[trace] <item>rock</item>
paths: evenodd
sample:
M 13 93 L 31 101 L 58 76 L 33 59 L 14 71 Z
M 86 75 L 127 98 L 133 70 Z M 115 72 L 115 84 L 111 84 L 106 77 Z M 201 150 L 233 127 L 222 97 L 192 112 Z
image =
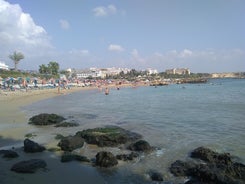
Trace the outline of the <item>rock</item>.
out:
M 30 159 L 32 160 L 22 161 L 17 163 L 12 166 L 11 171 L 14 171 L 18 173 L 35 173 L 38 169 L 43 168 L 45 168 L 47 165 L 45 161 L 40 159 Z
M 85 162 L 90 162 L 90 161 L 87 157 L 75 154 L 67 153 L 66 153 L 62 155 L 61 158 L 61 162 L 68 162 L 76 160 L 76 161 Z
M 116 158 L 119 160 L 128 161 L 132 161 L 133 159 L 138 157 L 140 155 L 138 153 L 132 152 L 129 154 L 124 154 L 116 155 Z
M 191 152 L 191 157 L 194 158 L 198 158 L 204 161 L 207 161 L 211 163 L 222 164 L 230 164 L 232 163 L 230 154 L 228 153 L 218 154 L 220 153 L 215 152 L 208 148 L 200 147 L 197 148 Z
M 0 150 L 0 156 L 2 154 L 4 158 L 15 158 L 19 156 L 15 151 L 9 150 Z
M 173 175 L 178 176 L 188 176 L 190 172 L 190 169 L 194 168 L 196 166 L 192 163 L 190 163 L 179 160 L 175 161 L 175 162 L 171 164 L 170 169 L 170 171 Z
M 59 141 L 58 146 L 64 151 L 72 151 L 78 148 L 79 148 L 83 147 L 84 143 L 84 139 L 82 137 L 78 136 L 69 136 L 67 137 L 66 137 L 60 140 L 60 143 Z
M 136 142 L 129 145 L 128 148 L 130 150 L 134 151 L 149 152 L 153 150 L 153 149 L 147 141 L 143 140 L 140 140 Z
M 45 150 L 45 147 L 42 146 L 35 142 L 28 139 L 25 139 L 24 142 L 24 151 L 26 152 L 33 153 L 37 152 L 41 152 Z
M 213 151 L 207 148 L 200 147 L 191 152 L 191 157 L 200 159 L 206 162 L 201 162 L 197 160 L 194 164 L 194 162 L 184 162 L 179 160 L 175 162 L 171 165 L 170 170 L 175 176 L 188 176 L 192 179 L 185 183 L 192 184 L 200 183 L 207 184 L 214 184 L 218 183 L 225 184 L 240 184 L 245 183 L 245 165 L 241 163 L 234 163 L 231 159 L 230 153 L 223 153 L 221 154 Z
M 161 173 L 157 172 L 153 171 L 155 172 L 152 172 L 149 174 L 153 182 L 154 181 L 163 181 L 163 175 Z
M 54 126 L 57 127 L 76 127 L 80 125 L 77 123 L 67 122 L 64 122 L 60 123 Z
M 40 125 L 48 125 L 57 124 L 63 121 L 64 119 L 65 121 L 65 118 L 56 114 L 50 114 L 45 113 L 41 114 L 34 116 L 29 119 L 29 124 Z
M 110 167 L 114 166 L 118 164 L 118 162 L 116 158 L 112 153 L 103 151 L 98 153 L 97 152 L 96 159 L 96 165 L 102 167 Z
M 116 126 L 106 126 L 108 127 L 101 128 L 89 129 L 77 132 L 76 135 L 83 137 L 88 144 L 95 144 L 101 147 L 106 146 L 114 147 L 119 145 L 122 144 L 126 144 L 124 143 L 135 141 L 141 138 L 141 135 L 137 134 L 138 133 L 131 132 Z

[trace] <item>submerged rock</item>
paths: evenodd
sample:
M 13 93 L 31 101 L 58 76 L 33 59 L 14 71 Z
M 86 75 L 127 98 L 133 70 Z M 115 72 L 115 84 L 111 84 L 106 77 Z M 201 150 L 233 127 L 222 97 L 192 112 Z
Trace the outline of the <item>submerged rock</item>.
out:
M 172 164 L 170 168 L 170 172 L 176 176 L 188 176 L 192 179 L 187 182 L 188 184 L 193 183 L 209 183 L 234 184 L 245 183 L 245 164 L 233 162 L 229 153 L 218 153 L 204 147 L 200 147 L 194 150 L 193 150 L 190 156 L 193 158 L 197 158 L 202 160 L 202 162 L 196 160 L 196 162 L 191 162 L 177 161 Z
M 19 156 L 15 151 L 9 150 L 0 150 L 0 156 L 2 153 L 3 156 L 1 157 L 8 158 L 15 158 Z
M 78 123 L 70 122 L 64 122 L 60 123 L 54 126 L 57 127 L 76 127 L 80 125 Z
M 56 114 L 53 114 L 44 113 L 37 115 L 30 118 L 29 120 L 29 124 L 40 125 L 48 125 L 57 124 L 63 121 L 64 119 L 65 121 L 65 118 Z
M 84 139 L 82 137 L 78 136 L 74 135 L 76 136 L 70 136 L 62 138 L 58 144 L 58 146 L 62 149 L 60 150 L 67 151 L 72 151 L 78 148 L 79 148 L 83 147 L 84 143 Z
M 119 160 L 128 161 L 130 161 L 135 160 L 133 159 L 139 157 L 139 154 L 134 152 L 129 153 L 131 154 L 124 154 L 116 155 L 116 158 Z
M 45 147 L 41 145 L 39 145 L 39 144 L 35 142 L 30 140 L 31 139 L 25 139 L 24 142 L 24 151 L 26 152 L 33 153 L 37 152 L 41 152 L 45 150 Z
M 150 177 L 152 181 L 163 181 L 163 175 L 160 173 L 156 171 L 153 171 L 149 173 Z
M 62 155 L 61 158 L 61 162 L 68 162 L 76 160 L 76 161 L 85 162 L 90 162 L 90 161 L 87 157 L 75 154 L 67 153 L 66 153 Z
M 107 126 L 109 127 L 99 128 L 89 129 L 77 132 L 76 135 L 78 135 L 85 139 L 85 141 L 89 144 L 95 144 L 101 147 L 105 146 L 109 146 L 113 147 L 117 146 L 121 144 L 124 144 L 128 142 L 135 141 L 141 138 L 141 135 L 138 134 L 121 128 L 116 126 Z
M 20 173 L 35 173 L 38 169 L 43 168 L 45 168 L 47 165 L 45 161 L 40 159 L 30 159 L 32 160 L 22 161 L 17 163 L 12 166 L 11 171 L 14 171 Z
M 110 167 L 114 166 L 118 164 L 118 162 L 115 156 L 110 152 L 107 152 L 104 151 L 97 153 L 96 158 L 96 165 L 102 167 Z
M 129 150 L 136 151 L 145 152 L 149 152 L 153 150 L 153 149 L 147 141 L 143 140 L 140 140 L 136 142 L 129 145 L 128 148 Z

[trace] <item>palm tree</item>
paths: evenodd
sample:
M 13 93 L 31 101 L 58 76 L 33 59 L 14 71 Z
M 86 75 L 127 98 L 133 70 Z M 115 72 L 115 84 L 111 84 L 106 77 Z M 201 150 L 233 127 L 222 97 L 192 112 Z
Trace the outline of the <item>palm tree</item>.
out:
M 23 59 L 24 59 L 24 55 L 20 52 L 14 51 L 15 52 L 11 55 L 9 55 L 9 57 L 12 61 L 13 60 L 15 66 L 15 70 L 17 70 L 17 66 L 20 60 Z

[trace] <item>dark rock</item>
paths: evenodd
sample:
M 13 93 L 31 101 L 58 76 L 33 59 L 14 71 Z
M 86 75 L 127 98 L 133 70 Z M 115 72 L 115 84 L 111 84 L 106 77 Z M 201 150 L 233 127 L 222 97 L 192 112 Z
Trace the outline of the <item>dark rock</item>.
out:
M 208 148 L 200 147 L 197 148 L 191 152 L 191 157 L 194 158 L 198 158 L 204 161 L 211 162 L 209 163 L 226 164 L 230 164 L 232 163 L 230 154 L 228 153 L 218 154 L 220 153 L 215 152 Z
M 49 125 L 56 124 L 61 122 L 66 119 L 65 118 L 56 114 L 50 114 L 45 113 L 41 114 L 34 116 L 29 119 L 29 124 L 40 125 Z
M 84 139 L 82 137 L 78 136 L 69 136 L 67 137 L 66 137 L 60 140 L 60 143 L 59 141 L 58 146 L 64 151 L 72 151 L 78 148 L 79 148 L 83 147 L 84 143 Z
M 234 163 L 231 159 L 230 153 L 224 153 L 220 154 L 211 150 L 207 148 L 199 147 L 192 152 L 191 155 L 192 158 L 197 158 L 205 161 L 205 163 L 198 161 L 200 162 L 193 163 L 178 161 L 175 162 L 171 165 L 170 170 L 175 176 L 188 176 L 192 179 L 185 183 L 192 184 L 200 183 L 207 184 L 214 184 L 218 183 L 225 184 L 240 184 L 245 183 L 245 165 L 241 163 Z
M 157 172 L 153 171 L 155 172 L 151 172 L 150 174 L 150 178 L 151 176 L 152 181 L 163 181 L 163 175 L 161 173 Z
M 153 150 L 153 149 L 147 141 L 143 140 L 140 140 L 136 142 L 129 145 L 128 148 L 130 150 L 134 151 L 149 152 Z
M 124 154 L 116 155 L 116 158 L 119 160 L 128 161 L 132 161 L 133 159 L 138 157 L 139 155 L 139 154 L 135 152 L 131 152 L 130 154 Z
M 24 142 L 24 151 L 26 152 L 33 153 L 37 152 L 41 152 L 45 150 L 45 147 L 42 146 L 35 142 L 28 139 L 25 139 Z
M 108 152 L 106 152 L 102 151 L 102 152 L 97 153 L 96 158 L 96 165 L 102 167 L 110 167 L 114 166 L 118 164 L 118 162 L 116 158 L 112 153 Z
M 2 154 L 4 158 L 15 158 L 19 156 L 15 151 L 9 150 L 0 150 L 0 156 Z
M 17 163 L 12 166 L 11 171 L 14 171 L 20 173 L 33 173 L 37 171 L 37 170 L 41 168 L 45 168 L 47 165 L 45 161 L 40 159 L 30 159 L 32 160 L 22 161 Z
M 88 144 L 95 144 L 101 147 L 106 146 L 114 147 L 119 145 L 122 144 L 126 144 L 124 143 L 135 141 L 141 138 L 141 135 L 137 134 L 138 133 L 131 132 L 116 126 L 110 126 L 102 128 L 89 129 L 77 132 L 76 135 L 83 137 Z
M 90 161 L 87 157 L 75 154 L 68 153 L 64 153 L 66 154 L 63 154 L 61 158 L 61 162 L 68 162 L 76 160 L 76 161 L 85 162 L 90 162 Z
M 175 162 L 171 164 L 170 168 L 170 172 L 176 176 L 188 176 L 190 172 L 190 169 L 194 168 L 196 166 L 192 163 L 190 163 L 179 160 L 175 161 Z
M 77 123 L 67 122 L 64 122 L 60 123 L 54 126 L 57 127 L 76 127 L 80 125 Z

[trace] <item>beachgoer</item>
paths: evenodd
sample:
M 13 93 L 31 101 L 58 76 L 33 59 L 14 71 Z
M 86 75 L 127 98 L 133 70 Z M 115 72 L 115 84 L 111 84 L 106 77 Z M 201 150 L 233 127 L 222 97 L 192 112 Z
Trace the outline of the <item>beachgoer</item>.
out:
M 105 95 L 109 95 L 109 89 L 107 88 L 105 88 Z

